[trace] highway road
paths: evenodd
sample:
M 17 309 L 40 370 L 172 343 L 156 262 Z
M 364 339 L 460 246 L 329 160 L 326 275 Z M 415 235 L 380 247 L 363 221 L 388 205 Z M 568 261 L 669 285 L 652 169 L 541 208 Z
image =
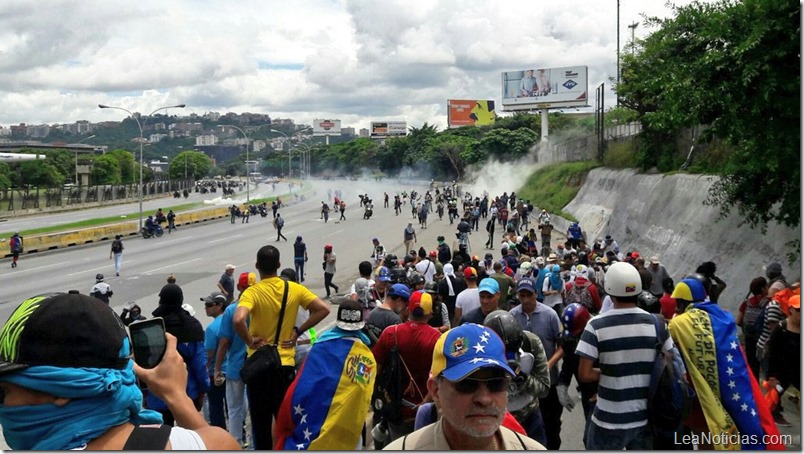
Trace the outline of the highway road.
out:
M 403 229 L 408 222 L 414 222 L 419 241 L 415 248 L 435 249 L 437 235 L 445 235 L 451 242 L 455 231 L 446 218 L 441 221 L 431 213 L 426 230 L 420 230 L 408 210 L 396 217 L 392 207 L 382 208 L 382 192 L 410 191 L 413 185 L 400 186 L 390 183 L 336 180 L 314 182 L 317 193 L 310 194 L 306 201 L 292 205 L 280 211 L 285 219 L 284 234 L 289 240 L 278 242 L 269 217 L 252 216 L 248 224 L 224 219 L 183 227 L 160 238 L 146 239 L 132 236 L 124 240 L 125 248 L 121 277 L 115 277 L 113 262 L 109 257 L 110 242 L 105 242 L 22 256 L 17 269 L 10 269 L 10 259 L 0 260 L 0 320 L 5 321 L 20 302 L 37 294 L 75 289 L 87 294 L 94 284 L 96 273 L 103 273 L 114 292 L 110 305 L 119 313 L 127 301 L 134 301 L 142 307 L 144 315 L 149 316 L 158 303 L 158 294 L 168 274 L 173 273 L 184 292 L 185 301 L 194 307 L 198 319 L 206 326 L 211 320 L 205 317 L 201 298 L 216 290 L 216 284 L 227 263 L 236 264 L 235 278 L 244 271 L 253 271 L 257 249 L 266 244 L 276 245 L 281 252 L 283 267 L 292 267 L 293 241 L 300 234 L 308 246 L 309 260 L 305 283 L 315 294 L 325 295 L 321 265 L 324 244 L 331 243 L 338 258 L 335 282 L 344 294 L 358 276 L 357 267 L 360 261 L 369 259 L 373 237 L 378 237 L 387 249 L 403 257 Z M 40 225 L 58 217 L 60 224 L 78 215 L 83 218 L 107 216 L 109 212 L 136 212 L 137 203 L 131 205 L 88 209 L 81 212 L 28 217 L 16 220 L 21 226 L 31 222 Z M 564 414 L 563 449 L 581 450 L 582 412 L 579 404 L 573 412 Z M 327 224 L 320 219 L 320 202 L 327 198 L 327 189 L 342 189 L 347 202 L 346 221 L 337 221 L 338 215 L 333 212 Z M 375 201 L 375 217 L 363 221 L 357 194 L 368 193 Z M 473 254 L 482 255 L 486 234 L 482 229 L 472 235 L 470 241 L 475 248 Z M 169 204 L 172 198 L 147 202 L 148 212 Z M 334 324 L 335 313 L 334 309 L 319 327 L 321 331 Z M 252 197 L 261 197 L 259 190 L 252 191 Z M 577 402 L 579 397 L 571 390 Z
M 77 222 L 92 218 L 100 218 L 119 217 L 123 220 L 138 220 L 139 203 L 137 202 L 122 204 L 112 204 L 100 207 L 82 209 L 44 214 L 26 215 L 3 219 L 0 223 L 0 231 L 5 232 L 22 231 L 27 229 L 38 228 Z M 203 202 L 209 205 L 230 205 L 234 203 L 246 203 L 246 193 L 245 186 L 243 191 L 237 192 L 234 197 L 224 198 L 220 189 L 215 193 L 202 194 L 191 191 L 187 199 L 169 196 L 145 200 L 143 204 L 144 217 L 154 213 L 162 207 L 167 214 L 167 207 L 196 202 Z M 271 197 L 278 195 L 282 197 L 290 195 L 287 183 L 278 183 L 274 192 L 270 184 L 260 184 L 256 185 L 252 183 L 249 192 L 250 199 Z M 295 193 L 298 189 L 298 184 L 294 188 Z

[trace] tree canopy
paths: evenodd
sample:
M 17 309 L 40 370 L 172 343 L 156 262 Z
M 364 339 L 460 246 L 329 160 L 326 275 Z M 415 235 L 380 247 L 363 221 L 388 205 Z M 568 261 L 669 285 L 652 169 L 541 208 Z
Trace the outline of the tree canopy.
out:
M 668 138 L 680 128 L 704 125 L 708 127 L 703 140 L 716 137 L 726 142 L 732 151 L 718 181 L 711 189 L 707 202 L 719 206 L 724 217 L 734 206 L 749 225 L 763 227 L 772 220 L 791 227 L 800 223 L 800 3 L 786 0 L 722 0 L 718 2 L 694 2 L 683 7 L 674 6 L 674 17 L 666 19 L 646 18 L 647 25 L 657 29 L 642 41 L 634 54 L 623 56 L 621 83 L 616 88 L 622 105 L 636 111 L 643 128 L 642 167 L 648 167 L 664 163 L 673 162 L 668 156 L 674 152 Z

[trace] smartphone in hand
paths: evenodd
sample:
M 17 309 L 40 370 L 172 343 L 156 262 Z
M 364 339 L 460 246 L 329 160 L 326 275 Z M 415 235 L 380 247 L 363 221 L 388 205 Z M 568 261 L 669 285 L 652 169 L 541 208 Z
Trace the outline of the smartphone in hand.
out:
M 144 368 L 151 369 L 160 363 L 165 354 L 167 340 L 165 334 L 165 327 L 163 318 L 156 317 L 151 319 L 133 322 L 129 326 L 130 335 L 134 358 L 135 363 Z

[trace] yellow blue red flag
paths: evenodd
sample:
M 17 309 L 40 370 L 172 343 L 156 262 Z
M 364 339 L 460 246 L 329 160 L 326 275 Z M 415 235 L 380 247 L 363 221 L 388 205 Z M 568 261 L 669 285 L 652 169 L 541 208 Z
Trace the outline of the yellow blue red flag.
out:
M 683 314 L 675 317 L 669 322 L 669 330 L 685 361 L 686 366 L 702 408 L 715 449 L 755 450 L 760 449 L 784 449 L 783 445 L 779 444 L 779 433 L 757 382 L 747 365 L 745 355 L 737 336 L 736 324 L 732 315 L 715 304 L 707 302 L 694 305 Z
M 355 450 L 368 412 L 376 374 L 376 364 L 372 351 L 361 341 L 349 336 L 318 341 L 311 349 L 301 369 L 288 390 L 277 417 L 276 428 L 277 440 L 275 450 Z

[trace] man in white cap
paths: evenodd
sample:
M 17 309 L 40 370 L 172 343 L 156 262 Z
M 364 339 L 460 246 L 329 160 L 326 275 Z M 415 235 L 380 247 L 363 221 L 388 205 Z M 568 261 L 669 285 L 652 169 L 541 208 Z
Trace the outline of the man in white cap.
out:
M 227 304 L 232 302 L 234 298 L 235 283 L 233 278 L 233 274 L 236 267 L 232 264 L 227 264 L 224 272 L 221 276 L 217 285 L 218 289 L 226 296 L 227 300 Z
M 434 401 L 442 413 L 442 417 L 436 422 L 392 442 L 384 450 L 544 450 L 543 446 L 529 437 L 516 433 L 502 425 L 508 400 L 508 386 L 515 373 L 507 364 L 504 343 L 493 330 L 477 324 L 467 324 L 452 329 L 442 334 L 435 345 L 427 388 Z
M 647 269 L 652 276 L 651 284 L 649 289 L 647 289 L 650 293 L 660 299 L 663 295 L 663 289 L 662 284 L 666 278 L 671 277 L 665 267 L 661 264 L 658 256 L 655 255 L 651 257 Z

